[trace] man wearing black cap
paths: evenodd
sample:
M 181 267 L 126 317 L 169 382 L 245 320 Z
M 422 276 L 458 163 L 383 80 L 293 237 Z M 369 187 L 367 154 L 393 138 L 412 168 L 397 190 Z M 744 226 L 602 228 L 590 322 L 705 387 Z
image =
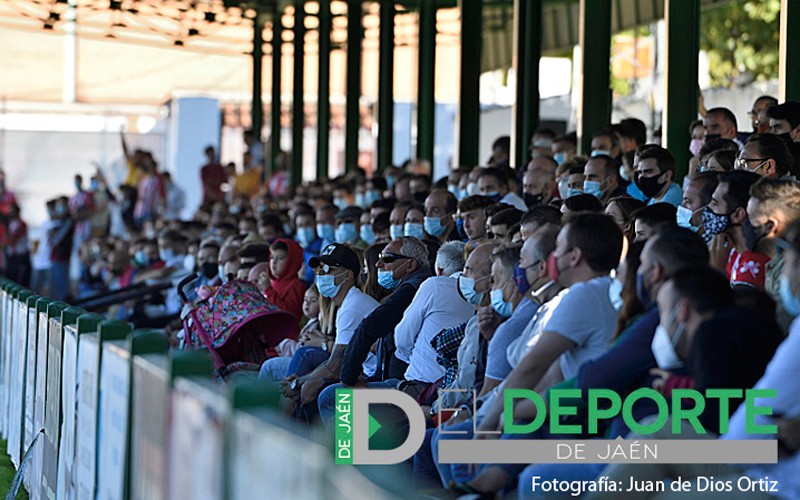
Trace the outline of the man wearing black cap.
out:
M 370 315 L 379 303 L 358 289 L 356 283 L 361 267 L 356 253 L 346 245 L 335 243 L 326 247 L 319 256 L 310 259 L 309 264 L 315 273 L 315 283 L 321 295 L 331 300 L 336 309 L 335 325 L 336 331 L 336 338 L 330 357 L 313 371 L 301 377 L 293 375 L 287 378 L 282 385 L 282 391 L 285 396 L 295 399 L 299 398 L 307 416 L 316 413 L 316 402 L 319 392 L 327 385 L 339 379 L 343 356 L 346 348 L 363 318 Z M 363 365 L 366 376 L 372 376 L 376 370 L 377 361 L 374 355 L 370 353 Z

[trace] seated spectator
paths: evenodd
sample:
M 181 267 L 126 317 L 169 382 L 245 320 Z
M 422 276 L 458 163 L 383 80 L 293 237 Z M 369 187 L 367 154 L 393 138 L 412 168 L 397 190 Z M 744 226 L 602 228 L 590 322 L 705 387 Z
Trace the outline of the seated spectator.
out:
M 489 167 L 491 168 L 481 169 L 478 179 L 478 186 L 481 195 L 488 197 L 495 203 L 503 203 L 514 207 L 522 211 L 526 211 L 527 207 L 524 201 L 513 191 L 509 187 L 509 178 L 503 170 L 495 167 Z
M 562 213 L 566 215 L 571 213 L 589 211 L 589 212 L 602 213 L 604 209 L 602 202 L 596 197 L 590 194 L 581 193 L 570 196 L 563 202 L 561 209 Z
M 360 239 L 360 219 L 363 212 L 361 208 L 354 206 L 348 206 L 337 213 L 335 219 L 336 224 L 335 235 L 336 242 L 342 244 L 349 244 L 359 248 L 366 248 L 367 244 Z
M 375 215 L 371 223 L 372 231 L 375 236 L 375 244 L 378 245 L 384 246 L 391 241 L 390 230 L 390 211 L 383 211 Z
M 736 163 L 737 169 L 753 172 L 768 178 L 786 180 L 795 180 L 794 176 L 790 173 L 794 163 L 794 159 L 786 143 L 775 135 L 767 133 L 752 135 L 739 153 Z
M 302 376 L 291 375 L 282 382 L 282 391 L 285 396 L 296 401 L 300 408 L 298 414 L 309 420 L 317 413 L 317 398 L 321 390 L 328 385 L 338 380 L 346 348 L 362 320 L 378 307 L 378 302 L 357 289 L 357 277 L 361 268 L 358 257 L 354 251 L 345 245 L 333 244 L 325 248 L 319 256 L 309 261 L 316 274 L 316 285 L 322 297 L 329 299 L 334 306 L 336 339 L 329 358 L 312 371 Z M 365 362 L 364 371 L 367 376 L 373 375 L 376 368 L 376 360 L 374 355 Z
M 440 189 L 435 189 L 428 196 L 425 201 L 425 206 L 424 229 L 427 234 L 443 243 L 449 241 L 456 241 L 460 239 L 457 231 L 455 222 L 453 218 L 457 210 L 458 202 L 455 196 L 448 192 Z
M 397 239 L 404 236 L 404 232 L 405 216 L 407 211 L 411 204 L 408 202 L 398 202 L 390 213 L 390 225 L 389 230 L 391 239 Z
M 535 158 L 529 163 L 528 168 L 522 178 L 523 190 L 523 198 L 526 205 L 529 208 L 540 205 L 548 205 L 558 198 L 558 193 L 557 184 L 554 172 L 541 168 L 537 168 L 533 165 Z M 546 163 L 554 163 L 553 159 L 548 159 Z
M 269 256 L 269 286 L 265 292 L 266 297 L 274 304 L 280 308 L 293 314 L 299 321 L 302 316 L 302 302 L 306 287 L 304 283 L 298 278 L 298 273 L 303 263 L 303 254 L 302 249 L 296 241 L 288 239 L 276 239 L 270 247 Z
M 621 183 L 619 175 L 619 166 L 614 157 L 607 154 L 602 154 L 597 151 L 593 151 L 592 156 L 587 162 L 584 168 L 584 177 L 583 192 L 597 197 L 605 206 L 611 198 L 622 196 L 625 194 L 625 186 Z
M 522 239 L 525 240 L 533 234 L 541 227 L 548 223 L 560 227 L 561 223 L 562 215 L 559 209 L 553 206 L 538 206 L 530 209 L 523 215 L 520 221 L 520 230 Z
M 645 206 L 645 203 L 637 199 L 625 196 L 610 199 L 605 209 L 605 214 L 610 216 L 620 228 L 631 244 L 635 239 L 635 235 L 634 212 Z
M 487 233 L 491 239 L 495 239 L 499 242 L 510 243 L 510 228 L 519 223 L 524 212 L 512 207 L 507 207 L 496 213 L 486 220 L 489 230 Z M 502 208 L 507 205 L 499 204 Z
M 704 230 L 703 223 L 703 212 L 706 206 L 710 203 L 712 195 L 718 184 L 718 179 L 717 174 L 710 172 L 702 172 L 694 175 L 687 184 L 683 194 L 683 201 L 677 209 L 676 218 L 678 225 L 696 232 L 703 237 L 707 244 L 711 242 L 711 235 Z
M 476 242 L 486 237 L 486 215 L 484 210 L 495 203 L 490 198 L 479 195 L 465 197 L 459 202 L 456 216 L 457 218 L 457 223 L 462 225 L 464 234 L 468 242 Z
M 427 236 L 424 230 L 424 226 L 425 208 L 420 204 L 416 204 L 416 203 L 407 208 L 405 216 L 403 235 L 406 237 L 412 237 L 421 240 L 425 239 Z
M 634 241 L 645 241 L 664 227 L 677 225 L 676 214 L 676 209 L 674 205 L 665 203 L 659 203 L 652 205 L 648 205 L 633 212 L 634 227 L 635 235 Z
M 668 203 L 676 207 L 681 204 L 683 198 L 681 188 L 674 181 L 676 170 L 675 159 L 669 151 L 659 146 L 645 149 L 638 155 L 638 165 L 635 178 L 636 185 L 649 200 L 648 205 L 661 202 Z

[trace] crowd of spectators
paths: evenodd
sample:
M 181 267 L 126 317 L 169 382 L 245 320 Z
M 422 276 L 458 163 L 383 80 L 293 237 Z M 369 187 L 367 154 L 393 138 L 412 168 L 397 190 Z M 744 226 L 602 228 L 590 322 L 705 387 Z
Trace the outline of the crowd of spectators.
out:
M 419 403 L 429 422 L 425 443 L 409 464 L 416 489 L 443 488 L 459 493 L 532 495 L 531 477 L 590 480 L 600 475 L 663 479 L 704 475 L 767 475 L 780 481 L 782 498 L 800 498 L 800 318 L 800 262 L 800 153 L 800 104 L 761 97 L 753 104 L 753 132 L 741 133 L 731 110 L 714 107 L 690 127 L 692 160 L 683 179 L 672 152 L 647 139 L 645 124 L 631 118 L 594 133 L 587 156 L 578 156 L 576 135 L 537 129 L 530 141 L 531 162 L 510 168 L 508 138 L 497 139 L 487 166 L 453 169 L 442 179 L 432 179 L 425 162 L 388 167 L 370 175 L 356 167 L 339 178 L 310 181 L 289 192 L 285 169 L 263 180 L 263 150 L 250 134 L 242 169 L 220 165 L 213 147 L 206 149 L 207 163 L 200 169 L 203 202 L 190 220 L 183 220 L 184 194 L 146 151 L 125 151 L 130 167 L 125 184 L 112 192 L 99 170 L 87 187 L 75 177 L 75 194 L 47 202 L 49 218 L 32 258 L 33 287 L 56 298 L 84 299 L 145 284 L 168 283 L 163 292 L 113 304 L 113 317 L 163 327 L 176 344 L 181 336 L 176 283 L 191 272 L 199 276 L 198 286 L 210 291 L 233 280 L 251 281 L 275 305 L 297 317 L 297 337 L 281 342 L 256 375 L 279 386 L 289 416 L 311 425 L 329 425 L 334 414 L 335 390 L 340 387 L 392 388 L 407 393 Z M 777 388 L 773 406 L 781 450 L 779 463 L 752 468 L 723 465 L 573 465 L 442 464 L 436 455 L 440 440 L 475 435 L 473 439 L 566 439 L 543 430 L 524 435 L 503 433 L 503 389 L 530 389 L 546 395 L 551 388 L 610 388 L 623 396 L 645 386 L 669 396 L 675 388 Z M 16 202 L 0 181 L 0 212 L 6 273 L 24 284 L 30 275 L 27 233 Z M 726 409 L 709 403 L 700 415 L 705 435 L 690 427 L 664 438 L 748 439 L 741 400 L 732 400 Z M 620 418 L 581 438 L 615 438 L 631 432 Z M 532 421 L 538 409 L 522 400 L 513 409 L 513 420 Z M 637 420 L 648 419 L 658 410 L 644 403 L 633 408 Z M 719 427 L 720 410 L 733 417 L 727 430 Z

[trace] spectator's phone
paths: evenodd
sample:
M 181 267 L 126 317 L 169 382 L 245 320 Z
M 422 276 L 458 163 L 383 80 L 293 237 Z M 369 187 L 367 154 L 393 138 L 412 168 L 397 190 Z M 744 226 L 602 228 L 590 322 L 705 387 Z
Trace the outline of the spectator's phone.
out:
M 192 273 L 181 281 L 178 286 L 178 292 L 184 304 L 197 302 L 198 298 L 197 289 L 199 285 L 199 277 L 196 273 Z

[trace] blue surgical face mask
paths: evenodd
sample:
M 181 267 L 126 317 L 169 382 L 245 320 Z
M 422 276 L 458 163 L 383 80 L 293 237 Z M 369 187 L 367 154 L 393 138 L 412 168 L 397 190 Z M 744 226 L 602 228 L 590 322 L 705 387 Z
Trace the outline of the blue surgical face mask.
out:
M 630 176 L 627 170 L 622 164 L 619 168 L 619 174 L 622 179 L 628 182 L 632 181 L 631 180 Z
M 595 150 L 593 151 L 592 151 L 590 156 L 593 157 L 599 156 L 602 155 L 611 156 L 609 151 L 603 150 Z
M 500 317 L 505 318 L 510 317 L 513 311 L 513 304 L 504 300 L 503 293 L 501 289 L 495 289 L 490 292 L 491 306 Z
M 424 231 L 431 235 L 435 237 L 439 237 L 445 233 L 446 227 L 442 223 L 441 218 L 437 217 L 424 217 Z
M 458 199 L 459 199 L 461 192 L 458 187 L 458 185 L 453 184 L 449 184 L 448 187 L 448 191 L 454 195 Z
M 691 219 L 695 212 L 682 206 L 678 206 L 676 214 L 676 221 L 678 226 L 689 229 L 694 232 L 698 231 L 699 227 L 691 225 Z
M 98 190 L 99 186 L 99 184 L 97 180 L 92 180 L 90 183 L 90 190 L 94 191 Z
M 333 203 L 338 209 L 342 210 L 348 207 L 349 205 L 348 201 L 346 199 L 340 198 L 335 198 Z
M 562 152 L 558 152 L 553 154 L 553 158 L 559 166 L 560 165 L 566 160 L 566 153 Z
M 175 253 L 173 249 L 163 249 L 159 250 L 159 256 L 160 260 L 166 262 L 173 259 L 175 257 Z
M 316 238 L 316 234 L 313 227 L 298 227 L 295 237 L 299 244 L 304 248 L 310 245 Z
M 144 250 L 137 250 L 134 256 L 134 260 L 135 264 L 140 265 L 138 266 L 144 267 L 148 265 L 149 263 Z
M 467 192 L 469 196 L 480 194 L 480 190 L 479 190 L 477 182 L 469 182 L 467 186 Z
M 568 181 L 566 178 L 559 181 L 558 182 L 558 187 L 559 195 L 562 200 L 567 198 L 567 195 L 569 191 L 568 185 Z
M 386 176 L 387 187 L 389 190 L 393 190 L 394 186 L 395 186 L 396 180 L 395 176 Z
M 391 239 L 398 239 L 403 236 L 404 236 L 404 226 L 402 225 L 391 225 L 389 229 Z
M 615 310 L 620 311 L 623 305 L 622 293 L 623 287 L 622 282 L 618 278 L 614 278 L 610 286 L 608 292 L 610 301 Z
M 590 181 L 586 180 L 583 185 L 583 189 L 584 193 L 593 195 L 598 199 L 602 198 L 603 194 L 601 187 L 601 182 L 597 181 Z
M 341 288 L 341 284 L 335 284 L 335 275 L 317 275 L 315 279 L 315 283 L 319 292 L 323 297 L 332 298 L 338 294 Z
M 359 232 L 354 223 L 342 223 L 337 226 L 335 230 L 335 241 L 338 243 L 350 243 L 355 241 L 359 237 Z
M 489 198 L 496 203 L 500 201 L 501 197 L 501 196 L 498 192 L 494 191 L 490 192 L 489 192 L 484 195 L 485 196 Z
M 329 243 L 334 241 L 335 237 L 335 227 L 331 224 L 317 224 L 316 230 L 318 235 L 324 240 Z
M 419 239 L 423 239 L 425 235 L 423 225 L 418 223 L 406 223 L 404 226 L 404 236 L 410 237 L 414 237 Z
M 568 188 L 566 195 L 567 198 L 571 197 L 576 195 L 583 194 L 583 190 L 576 188 Z
M 379 269 L 377 272 L 378 282 L 380 286 L 388 290 L 392 290 L 398 286 L 400 280 L 396 280 L 393 276 L 393 271 L 383 269 Z
M 475 286 L 476 280 L 473 278 L 461 275 L 458 280 L 459 289 L 462 295 L 468 303 L 478 306 L 483 301 L 484 293 L 479 293 L 475 291 Z
M 362 208 L 366 206 L 366 198 L 364 193 L 357 193 L 355 197 L 355 204 L 360 207 L 362 207 Z
M 366 244 L 372 245 L 376 241 L 376 237 L 372 228 L 370 224 L 363 224 L 360 229 L 360 237 Z
M 369 206 L 375 201 L 381 199 L 381 193 L 377 190 L 372 190 L 366 191 L 365 196 L 364 203 L 365 201 L 365 206 Z
M 218 267 L 218 275 L 220 279 L 220 280 L 223 284 L 228 282 L 227 281 L 226 276 L 224 270 L 224 264 L 219 264 Z
M 796 295 L 791 289 L 789 278 L 783 273 L 780 278 L 779 295 L 785 311 L 791 316 L 794 317 L 800 316 L 800 296 Z

